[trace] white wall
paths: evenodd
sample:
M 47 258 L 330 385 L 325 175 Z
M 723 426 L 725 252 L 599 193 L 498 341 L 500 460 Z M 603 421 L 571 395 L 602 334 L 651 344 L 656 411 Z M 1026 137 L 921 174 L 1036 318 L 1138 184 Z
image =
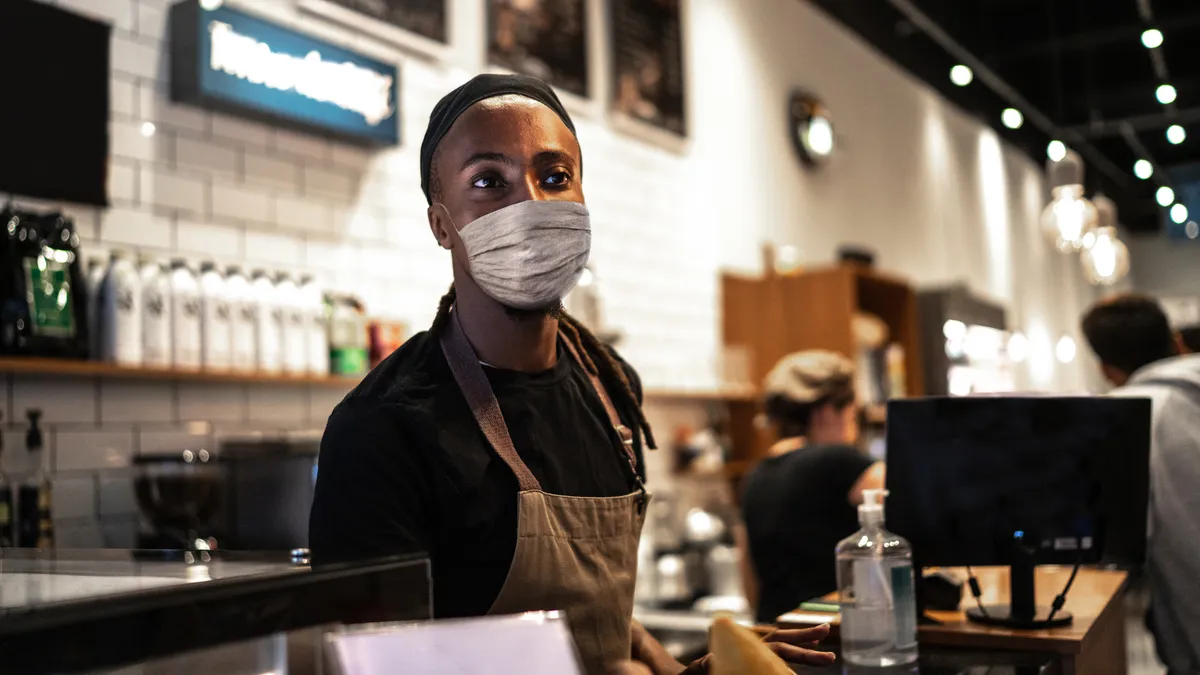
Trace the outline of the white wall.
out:
M 1200 296 L 1200 244 L 1193 242 L 1171 241 L 1161 234 L 1156 236 L 1140 236 L 1127 239 L 1131 255 L 1131 277 L 1134 288 L 1138 291 L 1164 297 Z
M 1034 354 L 1022 384 L 1047 389 L 1077 389 L 1088 383 L 1086 359 L 1061 367 L 1052 360 L 1053 341 L 1074 329 L 1090 294 L 1074 261 L 1054 255 L 1036 234 L 1037 215 L 1046 199 L 1038 167 L 801 0 L 690 0 L 686 65 L 689 80 L 690 142 L 670 148 L 610 128 L 600 103 L 571 100 L 586 158 L 585 189 L 594 214 L 594 262 L 607 298 L 607 316 L 628 336 L 623 351 L 650 387 L 707 387 L 717 384 L 719 268 L 756 269 L 762 240 L 796 244 L 813 261 L 830 260 L 838 242 L 864 242 L 879 251 L 880 266 L 924 284 L 962 280 L 1009 305 L 1014 322 L 1033 337 Z M 402 64 L 402 147 L 374 154 L 313 137 L 173 104 L 166 99 L 166 0 L 55 0 L 57 4 L 113 22 L 111 210 L 73 209 L 90 253 L 118 247 L 317 274 L 332 287 L 361 294 L 374 313 L 406 319 L 417 330 L 428 324 L 450 279 L 448 259 L 428 234 L 418 176 L 418 149 L 427 118 L 436 99 L 482 67 L 482 0 L 452 0 L 454 45 L 443 64 L 411 57 L 351 31 L 294 10 L 291 0 L 247 0 L 243 3 L 311 33 Z M 98 384 L 84 396 L 75 382 L 10 377 L 0 397 L 7 396 L 10 419 L 32 402 L 44 402 L 70 442 L 54 449 L 57 466 L 81 470 L 122 465 L 135 453 L 177 446 L 187 422 L 199 419 L 248 427 L 319 426 L 340 393 L 279 388 Z M 805 172 L 793 155 L 784 117 L 786 96 L 798 85 L 822 96 L 835 113 L 841 148 L 833 163 L 820 172 Z M 606 46 L 600 39 L 591 48 L 597 102 L 605 99 Z M 138 132 L 148 120 L 158 131 L 148 139 Z M 594 18 L 603 17 L 602 0 L 590 0 Z

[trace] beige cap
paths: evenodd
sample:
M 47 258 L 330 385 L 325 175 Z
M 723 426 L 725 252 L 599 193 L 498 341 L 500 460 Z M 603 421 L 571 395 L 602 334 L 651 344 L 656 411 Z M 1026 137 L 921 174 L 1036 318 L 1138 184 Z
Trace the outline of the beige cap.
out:
M 853 389 L 854 365 L 849 359 L 835 352 L 823 350 L 809 350 L 791 354 L 781 359 L 766 377 L 764 383 L 764 394 L 768 397 L 775 395 L 782 396 L 797 403 L 810 403 L 840 392 Z

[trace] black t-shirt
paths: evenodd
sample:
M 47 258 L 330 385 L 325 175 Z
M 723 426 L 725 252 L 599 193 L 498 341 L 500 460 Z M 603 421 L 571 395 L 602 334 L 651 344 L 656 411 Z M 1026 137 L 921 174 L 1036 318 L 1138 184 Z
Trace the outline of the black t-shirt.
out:
M 503 586 L 516 546 L 518 481 L 487 442 L 452 375 L 438 340 L 427 332 L 416 335 L 379 365 L 332 411 L 322 440 L 309 537 L 315 563 L 421 551 L 432 556 L 435 615 L 442 618 L 485 614 Z M 618 496 L 634 491 L 636 483 L 609 419 L 583 368 L 559 341 L 557 365 L 545 372 L 523 373 L 484 367 L 518 453 L 546 492 L 576 496 Z M 618 398 L 610 392 L 623 423 L 636 430 L 635 410 L 623 409 Z M 621 360 L 638 401 L 642 400 L 640 382 L 632 368 Z M 635 433 L 635 448 L 641 468 L 641 438 Z
M 744 484 L 743 509 L 752 560 L 759 584 L 758 622 L 772 624 L 779 615 L 794 610 L 800 603 L 836 590 L 835 545 L 858 530 L 857 511 L 848 501 L 849 492 L 861 475 L 873 464 L 873 460 L 848 445 L 824 445 L 804 448 L 764 460 L 751 473 Z

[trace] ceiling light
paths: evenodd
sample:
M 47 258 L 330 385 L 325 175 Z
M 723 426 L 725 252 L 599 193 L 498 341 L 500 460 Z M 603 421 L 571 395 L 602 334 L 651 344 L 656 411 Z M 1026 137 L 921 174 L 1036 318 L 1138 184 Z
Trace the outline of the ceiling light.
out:
M 147 138 L 153 136 L 156 132 L 156 126 L 151 122 L 147 121 L 142 123 L 140 130 L 141 135 Z
M 1055 162 L 1061 161 L 1066 155 L 1067 148 L 1066 148 L 1065 144 L 1058 140 L 1052 140 L 1047 147 L 1047 154 L 1050 159 Z
M 1156 199 L 1159 205 L 1165 208 L 1174 203 L 1175 199 L 1175 193 L 1173 189 L 1167 186 L 1163 186 L 1158 189 L 1156 193 Z
M 1051 190 L 1052 199 L 1040 215 L 1040 225 L 1045 237 L 1061 254 L 1079 251 L 1083 245 L 1083 240 L 1087 233 L 1096 227 L 1098 216 L 1095 205 L 1084 196 L 1084 164 L 1078 153 L 1068 150 L 1057 141 L 1060 146 L 1061 153 L 1059 159 L 1054 159 L 1054 148 L 1049 149 L 1052 161 L 1047 163 L 1046 174 Z
M 1013 108 L 1007 108 L 1002 113 L 1002 122 L 1008 129 L 1019 129 L 1023 124 L 1024 119 L 1021 112 Z
M 1196 239 L 1200 234 L 1200 225 L 1195 221 L 1189 221 L 1185 227 L 1185 234 L 1190 239 Z
M 1188 209 L 1183 203 L 1176 203 L 1171 208 L 1169 213 L 1173 222 L 1177 224 L 1184 224 L 1188 219 Z
M 1149 179 L 1154 173 L 1153 165 L 1148 160 L 1142 159 L 1135 162 L 1134 169 L 1134 173 L 1137 178 L 1144 180 Z
M 206 10 L 211 11 L 218 9 L 223 5 L 223 0 L 200 0 L 200 4 L 202 8 Z
M 1144 31 L 1141 38 L 1144 46 L 1149 49 L 1155 49 L 1159 47 L 1163 44 L 1163 35 L 1161 31 L 1157 29 L 1149 29 Z
M 1182 143 L 1186 140 L 1187 136 L 1186 130 L 1180 125 L 1176 124 L 1169 127 L 1166 132 L 1167 140 L 1174 145 L 1178 145 Z
M 960 64 L 954 66 L 950 72 L 950 80 L 956 85 L 962 87 L 969 85 L 973 80 L 974 75 L 972 70 L 964 65 Z
M 1156 91 L 1157 100 L 1161 103 L 1165 105 L 1175 102 L 1177 95 L 1176 89 L 1171 84 L 1163 84 L 1158 87 Z

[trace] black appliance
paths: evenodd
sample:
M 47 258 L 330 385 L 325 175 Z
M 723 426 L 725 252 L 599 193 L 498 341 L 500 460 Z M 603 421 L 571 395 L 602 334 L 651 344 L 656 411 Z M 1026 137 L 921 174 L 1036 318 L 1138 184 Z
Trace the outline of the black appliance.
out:
M 224 546 L 225 537 L 220 524 L 220 512 L 226 477 L 223 469 L 205 449 L 189 450 L 176 453 L 138 456 L 134 461 L 134 490 L 141 517 L 137 541 L 140 549 L 216 549 Z
M 973 619 L 1020 628 L 1044 627 L 1051 612 L 1034 604 L 1034 571 L 1037 564 L 1085 564 L 1101 562 L 1129 566 L 1143 565 L 1146 554 L 1151 406 L 1149 399 L 1108 397 L 980 397 L 893 400 L 888 404 L 887 528 L 911 541 L 917 566 L 961 566 L 1008 565 L 1011 569 L 1010 606 L 968 612 Z M 1070 620 L 1066 612 L 1057 612 L 1057 623 Z
M 39 214 L 9 207 L 0 207 L 0 354 L 77 358 L 87 358 L 88 352 L 87 297 L 79 251 L 79 237 L 71 220 L 58 213 Z M 0 164 L 4 162 L 0 148 Z
M 103 206 L 107 205 L 107 172 L 109 152 L 110 68 L 110 26 L 48 4 L 26 0 L 4 0 L 0 2 L 0 80 L 4 88 L 4 104 L 0 106 L 0 194 L 11 194 Z
M 223 501 L 225 548 L 245 550 L 281 550 L 307 547 L 309 514 L 314 494 L 319 438 L 302 440 L 294 439 L 234 440 L 223 442 L 218 453 L 226 475 Z

